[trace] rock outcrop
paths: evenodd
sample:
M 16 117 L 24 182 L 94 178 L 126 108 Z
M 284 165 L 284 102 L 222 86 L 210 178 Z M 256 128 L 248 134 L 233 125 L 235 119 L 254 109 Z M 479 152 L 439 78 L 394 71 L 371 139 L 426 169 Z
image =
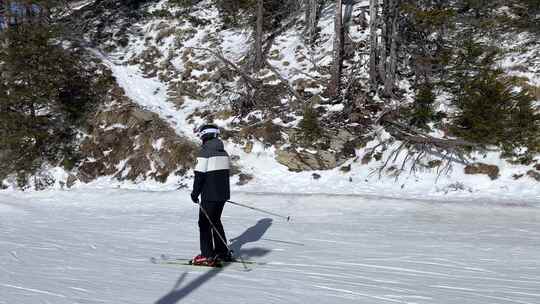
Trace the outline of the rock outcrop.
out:
M 111 94 L 112 103 L 97 111 L 91 119 L 88 133 L 80 145 L 83 158 L 76 175 L 78 179 L 84 182 L 89 182 L 101 176 L 114 176 L 119 180 L 130 180 L 135 181 L 153 179 L 164 183 L 171 174 L 181 175 L 194 166 L 196 155 L 196 145 L 187 139 L 180 136 L 156 114 L 145 110 L 131 102 L 124 94 L 122 89 L 117 87 Z
M 494 165 L 490 165 L 482 163 L 474 163 L 476 164 L 472 164 L 465 167 L 465 174 L 483 174 L 489 176 L 491 180 L 496 180 L 499 176 L 499 169 L 498 167 Z
M 327 134 L 311 147 L 306 148 L 304 147 L 291 146 L 277 151 L 276 159 L 279 163 L 288 167 L 290 171 L 297 171 L 324 170 L 333 169 L 343 165 L 349 159 L 355 156 L 355 148 L 361 144 L 360 139 L 350 132 L 343 129 L 327 132 Z M 289 130 L 288 135 L 295 141 L 299 141 L 302 135 L 296 130 Z

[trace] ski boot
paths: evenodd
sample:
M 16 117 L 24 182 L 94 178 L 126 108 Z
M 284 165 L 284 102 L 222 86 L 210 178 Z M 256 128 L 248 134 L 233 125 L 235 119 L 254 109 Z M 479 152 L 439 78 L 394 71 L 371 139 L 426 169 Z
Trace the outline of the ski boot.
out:
M 190 262 L 191 265 L 199 266 L 216 267 L 220 267 L 220 263 L 214 259 L 205 257 L 201 255 L 197 255 L 197 256 L 193 258 Z

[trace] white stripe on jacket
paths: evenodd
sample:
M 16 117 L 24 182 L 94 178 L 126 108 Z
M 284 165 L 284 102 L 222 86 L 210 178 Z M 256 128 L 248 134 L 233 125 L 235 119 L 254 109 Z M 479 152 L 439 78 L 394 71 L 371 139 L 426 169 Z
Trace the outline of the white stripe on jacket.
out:
M 221 170 L 230 170 L 230 161 L 228 156 L 215 156 L 208 158 L 198 157 L 196 166 L 195 171 L 203 173 Z

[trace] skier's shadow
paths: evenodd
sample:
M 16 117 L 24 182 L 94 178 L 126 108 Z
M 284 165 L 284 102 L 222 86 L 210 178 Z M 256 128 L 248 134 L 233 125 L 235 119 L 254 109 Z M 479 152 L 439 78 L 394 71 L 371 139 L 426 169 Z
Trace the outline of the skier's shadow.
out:
M 245 244 L 259 241 L 272 224 L 272 219 L 268 218 L 265 218 L 260 220 L 253 226 L 249 228 L 239 236 L 230 240 L 231 242 L 229 246 L 236 256 L 245 259 L 249 259 L 264 256 L 271 251 L 267 249 L 258 247 L 246 249 L 241 249 Z M 157 301 L 156 304 L 175 304 L 218 274 L 226 268 L 226 266 L 222 268 L 212 268 L 204 274 L 183 287 L 178 289 L 187 275 L 186 271 L 177 281 L 172 291 Z M 249 265 L 245 265 L 245 267 L 249 267 Z

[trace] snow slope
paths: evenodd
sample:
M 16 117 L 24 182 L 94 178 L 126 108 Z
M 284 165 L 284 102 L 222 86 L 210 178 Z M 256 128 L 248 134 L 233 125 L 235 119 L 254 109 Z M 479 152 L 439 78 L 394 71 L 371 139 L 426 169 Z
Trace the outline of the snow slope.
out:
M 294 216 L 290 224 L 240 207 L 226 206 L 223 221 L 234 248 L 246 258 L 266 263 L 245 271 L 238 267 L 213 270 L 153 264 L 148 259 L 163 254 L 187 258 L 198 252 L 196 209 L 185 192 L 151 192 L 120 190 L 76 190 L 26 193 L 4 192 L 0 195 L 0 304 L 69 303 L 161 303 L 427 303 L 510 303 L 531 304 L 540 303 L 540 203 L 516 205 L 500 202 L 488 205 L 459 202 L 439 203 L 431 201 L 386 199 L 378 197 L 305 195 L 257 195 L 235 193 L 234 200 Z

